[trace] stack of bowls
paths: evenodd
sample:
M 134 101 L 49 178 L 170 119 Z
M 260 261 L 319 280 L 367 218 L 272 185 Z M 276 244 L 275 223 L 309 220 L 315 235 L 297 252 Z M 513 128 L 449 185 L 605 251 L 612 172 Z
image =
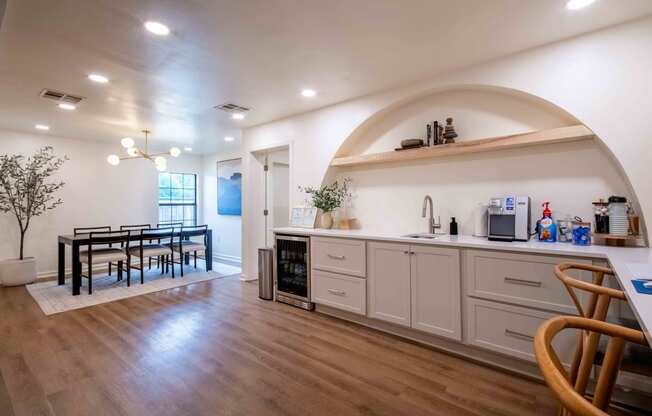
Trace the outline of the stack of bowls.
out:
M 613 235 L 622 236 L 628 236 L 629 224 L 627 212 L 626 201 L 627 201 L 625 197 L 611 196 L 609 199 L 609 233 Z

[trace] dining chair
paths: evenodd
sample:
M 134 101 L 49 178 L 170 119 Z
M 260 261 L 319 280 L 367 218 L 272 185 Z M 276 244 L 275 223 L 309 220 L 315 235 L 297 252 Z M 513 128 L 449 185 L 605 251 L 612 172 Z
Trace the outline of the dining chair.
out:
M 151 224 L 135 224 L 131 225 L 121 225 L 119 230 L 123 230 L 138 231 L 142 229 L 147 229 L 151 228 Z M 152 257 L 148 258 L 149 264 L 149 269 L 151 269 L 151 258 Z
M 629 343 L 642 346 L 647 344 L 644 334 L 640 331 L 618 325 L 587 318 L 574 316 L 556 316 L 547 321 L 538 328 L 534 341 L 535 356 L 544 379 L 562 405 L 560 415 L 593 416 L 604 416 L 608 415 L 607 411 L 619 371 L 620 364 L 625 347 Z M 591 401 L 584 396 L 584 391 L 579 391 L 577 383 L 573 383 L 571 378 L 564 368 L 552 345 L 555 336 L 562 331 L 575 328 L 581 334 L 586 334 L 590 337 L 599 337 L 604 335 L 610 338 L 607 345 L 605 357 L 595 384 L 595 389 Z M 578 361 L 581 368 L 593 366 L 593 356 L 595 349 L 586 348 Z M 588 376 L 586 380 L 578 378 L 577 381 L 588 382 Z
M 112 227 L 110 226 L 97 226 L 95 227 L 77 227 L 73 229 L 73 235 L 76 236 L 83 234 L 88 234 L 95 231 L 111 231 Z M 108 265 L 108 274 L 111 275 L 112 273 L 112 265 L 110 262 Z M 80 257 L 86 255 L 85 250 L 80 248 Z
M 127 262 L 127 286 L 130 286 L 130 259 L 128 255 L 130 235 L 131 231 L 125 230 L 123 231 L 94 231 L 89 233 L 89 239 L 88 248 L 82 256 L 80 253 L 80 263 L 86 263 L 88 273 L 86 276 L 82 274 L 83 277 L 87 277 L 89 281 L 88 290 L 89 295 L 92 294 L 93 265 L 100 263 L 111 263 L 116 262 L 118 266 L 118 270 L 123 270 L 123 262 Z M 114 244 L 120 244 L 122 248 L 113 247 Z
M 179 253 L 181 275 L 183 278 L 184 273 L 183 268 L 185 257 L 191 253 L 194 253 L 194 267 L 197 268 L 197 253 L 200 252 L 206 253 L 207 242 L 207 234 L 208 225 L 201 225 L 197 226 L 182 226 L 180 230 L 179 241 L 172 246 L 175 252 Z M 201 241 L 196 241 L 192 240 L 193 237 Z M 174 267 L 174 255 L 173 257 L 172 267 Z
M 557 265 L 554 270 L 555 275 L 565 286 L 577 310 L 580 317 L 604 322 L 613 318 L 608 318 L 609 307 L 613 299 L 627 302 L 626 296 L 622 290 L 604 286 L 606 276 L 614 277 L 614 272 L 610 268 L 586 264 L 565 262 Z M 575 387 L 578 394 L 584 394 L 588 384 L 593 365 L 604 365 L 607 347 L 605 343 L 600 343 L 600 333 L 589 334 L 584 332 L 578 332 L 577 346 L 570 367 L 569 380 Z M 621 368 L 623 372 L 652 376 L 652 352 L 648 345 L 628 344 L 623 351 Z M 641 329 L 636 321 L 624 319 L 617 319 L 613 324 L 636 330 Z M 592 272 L 593 278 L 591 282 L 585 281 L 572 276 L 569 272 L 575 270 Z M 577 291 L 585 292 L 588 296 L 587 302 L 583 306 Z M 583 359 L 586 351 L 590 352 L 591 362 Z
M 174 227 L 176 231 L 179 231 L 184 224 L 183 222 L 179 221 L 180 222 L 175 222 L 157 223 L 157 228 Z M 157 268 L 164 266 L 167 266 L 167 263 L 165 263 L 163 258 L 159 258 L 158 261 Z M 159 244 L 164 243 L 166 242 L 164 241 L 159 240 L 158 242 Z M 151 269 L 151 262 L 150 260 L 149 268 Z M 162 273 L 166 271 L 162 270 Z
M 144 258 L 163 257 L 165 262 L 169 261 L 169 256 L 173 256 L 174 232 L 174 227 L 162 227 L 158 228 L 139 229 L 138 245 L 129 248 L 128 253 L 130 257 L 138 257 L 140 261 L 137 266 L 130 260 L 130 267 L 136 269 L 140 270 L 141 285 L 144 283 Z M 163 243 L 151 243 L 154 241 L 167 241 Z M 172 277 L 175 277 L 174 267 L 172 267 Z

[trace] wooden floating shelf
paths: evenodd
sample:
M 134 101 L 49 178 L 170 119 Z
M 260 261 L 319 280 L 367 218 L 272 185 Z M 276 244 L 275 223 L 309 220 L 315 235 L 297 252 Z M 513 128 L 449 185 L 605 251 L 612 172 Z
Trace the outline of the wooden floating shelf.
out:
M 331 166 L 337 167 L 354 166 L 386 163 L 405 162 L 423 159 L 430 159 L 469 154 L 504 150 L 551 144 L 575 142 L 594 139 L 594 133 L 582 124 L 513 135 L 463 141 L 455 143 L 398 151 L 392 151 L 380 153 L 363 155 L 339 157 L 332 160 Z

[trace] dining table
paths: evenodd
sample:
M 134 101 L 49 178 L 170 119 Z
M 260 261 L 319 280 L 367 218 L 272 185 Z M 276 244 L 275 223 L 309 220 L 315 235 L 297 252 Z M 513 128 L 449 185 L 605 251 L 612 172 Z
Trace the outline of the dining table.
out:
M 64 285 L 66 276 L 66 246 L 70 246 L 72 250 L 71 256 L 72 268 L 72 296 L 79 296 L 82 282 L 80 256 L 80 248 L 84 246 L 88 246 L 90 241 L 90 234 L 67 234 L 58 236 L 58 285 Z M 212 270 L 212 230 L 207 228 L 207 241 L 205 253 L 205 267 L 207 271 Z M 184 239 L 189 239 L 189 236 L 185 236 L 183 231 L 174 231 L 172 236 Z M 136 233 L 129 236 L 129 241 L 140 241 L 141 237 Z M 189 266 L 190 255 L 187 252 L 184 258 L 184 263 Z M 118 275 L 122 275 L 122 270 L 118 270 Z

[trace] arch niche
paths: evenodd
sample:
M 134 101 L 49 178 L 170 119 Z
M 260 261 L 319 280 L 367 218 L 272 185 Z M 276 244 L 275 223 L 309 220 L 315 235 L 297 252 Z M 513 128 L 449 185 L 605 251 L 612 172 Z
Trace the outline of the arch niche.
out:
M 493 196 L 513 193 L 529 195 L 533 198 L 533 222 L 540 216 L 539 204 L 544 200 L 552 200 L 554 214 L 592 218 L 591 201 L 614 194 L 625 194 L 640 214 L 638 199 L 624 170 L 607 146 L 597 136 L 593 142 L 547 145 L 439 159 L 345 168 L 328 168 L 322 183 L 345 177 L 353 177 L 356 196 L 351 207 L 343 215 L 354 216 L 360 220 L 362 226 L 400 232 L 420 231 L 420 205 L 424 194 L 431 194 L 438 204 L 442 222 L 454 215 L 462 224 L 462 233 L 470 233 L 470 216 L 475 205 Z M 401 139 L 424 137 L 426 123 L 452 116 L 460 140 L 485 138 L 574 125 L 583 123 L 567 111 L 539 97 L 514 89 L 485 85 L 456 85 L 427 90 L 393 102 L 372 115 L 356 127 L 335 152 L 335 157 L 349 156 L 389 151 L 398 146 Z M 641 217 L 642 233 L 646 229 Z

